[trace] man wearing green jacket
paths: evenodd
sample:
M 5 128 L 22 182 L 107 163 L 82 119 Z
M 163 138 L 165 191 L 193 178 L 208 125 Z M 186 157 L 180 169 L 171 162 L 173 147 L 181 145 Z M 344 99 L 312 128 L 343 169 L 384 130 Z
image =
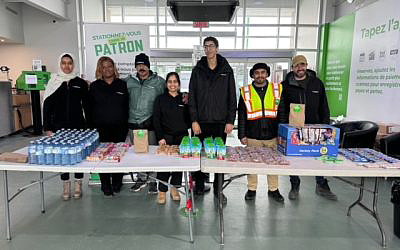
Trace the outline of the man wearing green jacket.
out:
M 156 97 L 164 93 L 166 86 L 165 79 L 157 75 L 157 73 L 150 70 L 150 63 L 149 58 L 146 54 L 142 53 L 135 57 L 135 67 L 137 72 L 136 76 L 130 75 L 126 79 L 130 100 L 129 107 L 129 114 L 128 125 L 130 130 L 129 133 L 131 137 L 131 141 L 133 142 L 133 134 L 132 130 L 139 129 L 148 129 L 149 143 L 151 145 L 158 145 L 158 143 L 154 131 L 152 120 L 153 108 Z M 131 187 L 131 191 L 137 192 L 146 186 L 146 181 L 142 174 L 138 174 L 138 178 L 135 184 Z M 157 184 L 155 180 L 150 179 L 149 188 L 149 194 L 157 194 Z M 154 178 L 156 173 L 147 173 Z

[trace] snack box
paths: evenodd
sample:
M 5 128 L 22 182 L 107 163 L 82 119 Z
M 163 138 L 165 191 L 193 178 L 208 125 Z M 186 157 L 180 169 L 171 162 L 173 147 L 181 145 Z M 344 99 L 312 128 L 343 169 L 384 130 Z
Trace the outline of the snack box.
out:
M 307 124 L 303 127 L 297 127 L 286 124 L 279 124 L 278 133 L 278 150 L 282 153 L 288 156 L 319 156 L 323 155 L 336 156 L 338 155 L 339 141 L 340 132 L 339 128 L 323 124 Z

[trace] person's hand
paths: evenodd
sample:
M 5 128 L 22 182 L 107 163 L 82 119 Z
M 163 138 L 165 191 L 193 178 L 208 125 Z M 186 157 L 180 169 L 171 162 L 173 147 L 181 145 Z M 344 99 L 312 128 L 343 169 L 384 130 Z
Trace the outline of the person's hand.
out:
M 54 133 L 51 131 L 45 131 L 46 136 L 53 136 Z
M 167 144 L 165 139 L 162 139 L 158 142 L 160 146 L 162 145 L 166 145 Z
M 188 104 L 189 100 L 189 94 L 187 93 L 182 93 L 182 101 L 185 105 Z
M 223 131 L 227 134 L 229 134 L 233 131 L 234 125 L 233 124 L 226 124 L 225 129 L 225 131 Z
M 244 138 L 240 139 L 240 141 L 242 144 L 243 145 L 247 145 L 248 143 L 247 137 L 242 137 Z
M 200 126 L 198 122 L 193 122 L 192 125 L 192 130 L 194 131 L 195 135 L 197 135 L 201 134 L 201 130 Z

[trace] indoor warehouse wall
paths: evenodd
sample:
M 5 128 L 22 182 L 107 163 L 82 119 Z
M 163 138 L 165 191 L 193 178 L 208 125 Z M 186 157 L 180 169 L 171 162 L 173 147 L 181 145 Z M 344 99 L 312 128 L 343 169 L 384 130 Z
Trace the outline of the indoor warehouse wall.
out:
M 50 15 L 27 5 L 23 5 L 22 10 L 23 16 L 22 20 L 23 26 L 24 44 L 6 44 L 0 45 L 0 65 L 6 65 L 11 69 L 10 74 L 11 79 L 16 80 L 22 70 L 31 70 L 33 58 L 42 60 L 42 64 L 46 65 L 48 71 L 53 72 L 57 71 L 58 67 L 56 62 L 60 54 L 64 52 L 69 52 L 73 54 L 77 57 L 76 64 L 76 69 L 79 69 L 78 53 L 79 51 L 78 30 L 76 4 L 75 1 L 70 1 L 70 4 L 68 4 L 67 13 L 69 20 L 65 21 L 58 20 Z

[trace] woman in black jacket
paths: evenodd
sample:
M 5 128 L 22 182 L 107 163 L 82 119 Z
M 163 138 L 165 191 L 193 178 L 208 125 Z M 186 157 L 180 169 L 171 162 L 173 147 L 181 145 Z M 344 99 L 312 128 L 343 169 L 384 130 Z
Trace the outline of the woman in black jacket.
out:
M 65 53 L 60 56 L 58 73 L 53 73 L 48 83 L 44 94 L 43 111 L 44 132 L 49 136 L 53 135 L 53 133 L 62 128 L 80 129 L 86 127 L 84 112 L 87 117 L 87 103 L 88 85 L 86 81 L 78 77 L 74 70 L 74 59 L 72 55 L 68 53 Z M 69 200 L 71 196 L 71 185 L 69 173 L 60 174 L 63 181 L 63 200 Z M 73 197 L 77 199 L 81 198 L 82 192 L 82 183 L 83 173 L 75 173 L 75 189 Z
M 169 72 L 166 77 L 167 91 L 163 94 L 157 97 L 154 104 L 153 121 L 155 132 L 159 145 L 179 145 L 183 137 L 188 135 L 188 129 L 190 126 L 190 119 L 188 107 L 183 101 L 182 93 L 180 93 L 180 80 L 179 75 L 175 72 Z M 173 201 L 180 201 L 180 195 L 176 188 L 181 187 L 182 177 L 182 172 L 158 172 L 156 178 L 167 183 L 171 176 L 170 184 L 176 187 L 170 189 Z M 158 191 L 159 190 L 157 203 L 162 204 L 166 204 L 166 193 L 169 187 L 159 181 Z
M 119 76 L 114 61 L 109 57 L 102 57 L 97 61 L 96 78 L 97 80 L 91 83 L 89 93 L 89 107 L 90 113 L 88 122 L 90 126 L 95 128 L 99 131 L 100 142 L 125 142 L 128 131 L 128 123 L 129 97 L 126 82 L 118 78 Z M 100 173 L 101 188 L 106 198 L 114 195 L 114 193 L 119 193 L 122 185 L 123 173 Z

